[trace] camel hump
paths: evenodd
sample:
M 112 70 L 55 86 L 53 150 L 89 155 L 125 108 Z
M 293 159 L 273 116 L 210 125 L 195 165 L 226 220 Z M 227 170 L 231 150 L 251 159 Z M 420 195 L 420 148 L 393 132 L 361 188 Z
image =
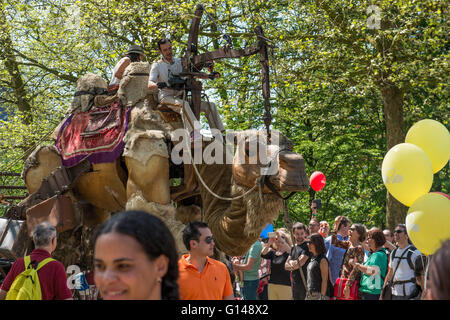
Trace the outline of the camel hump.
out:
M 55 146 L 38 146 L 27 159 L 24 165 L 24 168 L 22 172 L 22 178 L 24 179 L 28 192 L 31 194 L 38 190 L 41 185 L 42 181 L 51 174 L 54 170 L 62 165 L 61 157 L 58 151 Z

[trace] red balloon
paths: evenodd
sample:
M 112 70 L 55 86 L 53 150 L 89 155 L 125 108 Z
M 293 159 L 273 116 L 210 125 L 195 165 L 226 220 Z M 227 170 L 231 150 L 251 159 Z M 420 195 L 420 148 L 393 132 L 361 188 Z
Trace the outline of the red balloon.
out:
M 318 171 L 315 171 L 310 177 L 310 184 L 313 190 L 318 191 L 320 191 L 324 187 L 326 182 L 326 178 L 324 174 L 322 172 Z

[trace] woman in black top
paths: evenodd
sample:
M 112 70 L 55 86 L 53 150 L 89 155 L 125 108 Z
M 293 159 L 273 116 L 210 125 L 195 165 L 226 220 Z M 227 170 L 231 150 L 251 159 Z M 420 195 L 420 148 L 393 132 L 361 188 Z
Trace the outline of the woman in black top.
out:
M 323 237 L 317 233 L 313 233 L 308 240 L 308 246 L 309 250 L 313 256 L 307 267 L 307 295 L 306 300 L 329 300 L 331 295 L 331 288 L 332 288 L 329 276 L 330 273 L 328 259 L 325 257 L 326 249 Z
M 268 284 L 268 300 L 292 300 L 292 292 L 291 287 L 290 272 L 285 269 L 285 264 L 290 252 L 292 244 L 291 238 L 288 232 L 285 228 L 279 228 L 274 232 L 274 236 L 269 238 L 268 243 L 264 245 L 260 256 L 271 261 L 271 272 Z

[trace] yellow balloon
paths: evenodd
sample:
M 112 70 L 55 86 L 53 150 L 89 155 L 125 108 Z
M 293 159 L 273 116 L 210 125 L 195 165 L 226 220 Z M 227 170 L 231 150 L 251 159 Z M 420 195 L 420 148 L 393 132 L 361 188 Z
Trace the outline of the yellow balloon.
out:
M 450 200 L 441 194 L 433 193 L 429 193 L 418 198 L 409 209 L 406 218 L 406 224 L 408 235 L 415 247 L 421 252 L 427 255 L 433 254 L 438 249 L 445 240 L 450 238 Z
M 437 121 L 430 119 L 427 119 L 416 122 L 408 131 L 405 140 L 406 143 L 410 143 L 418 146 L 429 156 L 433 169 L 433 174 L 439 171 L 448 163 L 450 156 L 450 133 L 444 125 Z
M 382 165 L 382 175 L 383 181 L 387 189 L 395 199 L 407 206 L 411 206 L 416 199 L 429 192 L 433 181 L 433 174 L 431 162 L 425 152 L 420 148 L 415 145 L 407 143 L 401 143 L 391 148 L 385 156 Z

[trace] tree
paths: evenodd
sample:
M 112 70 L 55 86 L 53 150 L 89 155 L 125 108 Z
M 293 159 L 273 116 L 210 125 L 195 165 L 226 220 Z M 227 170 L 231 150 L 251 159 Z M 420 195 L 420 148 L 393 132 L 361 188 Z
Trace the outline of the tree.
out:
M 393 146 L 404 141 L 405 129 L 404 111 L 406 99 L 413 95 L 416 87 L 424 87 L 428 92 L 437 87 L 447 90 L 448 72 L 445 61 L 449 57 L 446 48 L 445 12 L 447 7 L 444 1 L 379 1 L 376 8 L 381 15 L 375 14 L 379 27 L 372 28 L 367 21 L 372 17 L 364 12 L 372 3 L 368 1 L 336 1 L 332 2 L 316 0 L 290 4 L 285 16 L 285 23 L 280 29 L 279 39 L 289 39 L 286 50 L 291 54 L 297 49 L 301 52 L 287 63 L 291 66 L 299 66 L 293 70 L 300 80 L 320 86 L 329 86 L 334 83 L 342 83 L 344 88 L 362 92 L 377 90 L 378 100 L 382 100 L 382 111 L 385 141 L 384 150 L 388 150 Z M 391 228 L 404 220 L 407 209 L 388 194 L 386 200 L 386 224 Z M 434 119 L 445 122 L 445 113 L 434 113 Z M 418 119 L 428 115 L 419 109 L 412 118 Z
M 419 119 L 432 118 L 448 126 L 448 50 L 446 29 L 448 6 L 443 0 L 377 1 L 370 12 L 371 1 L 338 0 L 333 2 L 320 0 L 292 1 L 205 0 L 201 2 L 206 10 L 200 25 L 199 53 L 216 49 L 224 45 L 223 32 L 231 36 L 234 48 L 248 47 L 256 42 L 254 30 L 260 24 L 274 48 L 270 48 L 272 128 L 279 129 L 294 142 L 295 150 L 305 157 L 308 175 L 317 170 L 324 172 L 327 177 L 327 185 L 322 191 L 296 194 L 288 203 L 292 218 L 309 222 L 311 199 L 318 197 L 322 199 L 323 207 L 319 217 L 332 222 L 337 215 L 346 214 L 353 220 L 371 225 L 394 227 L 398 222 L 404 222 L 405 208 L 387 194 L 381 179 L 381 162 L 387 150 L 403 141 L 407 129 Z M 114 65 L 130 44 L 141 44 L 149 62 L 159 59 L 155 41 L 163 36 L 171 38 L 178 57 L 185 53 L 190 23 L 197 1 L 125 1 L 96 0 L 65 2 L 13 0 L 1 3 L 1 27 L 0 101 L 10 117 L 0 125 L 1 164 L 21 171 L 20 157 L 43 139 L 59 122 L 71 100 L 77 79 L 88 72 L 98 73 L 108 82 Z M 223 77 L 214 81 L 204 81 L 204 87 L 209 96 L 218 106 L 227 129 L 263 128 L 264 105 L 261 93 L 260 63 L 257 55 L 240 59 L 224 59 L 216 62 L 216 68 Z M 449 192 L 448 167 L 435 176 L 433 191 Z M 20 110 L 27 110 L 26 102 L 33 116 L 27 123 Z M 12 74 L 23 80 L 12 82 Z M 44 139 L 44 143 L 52 143 L 51 139 Z

